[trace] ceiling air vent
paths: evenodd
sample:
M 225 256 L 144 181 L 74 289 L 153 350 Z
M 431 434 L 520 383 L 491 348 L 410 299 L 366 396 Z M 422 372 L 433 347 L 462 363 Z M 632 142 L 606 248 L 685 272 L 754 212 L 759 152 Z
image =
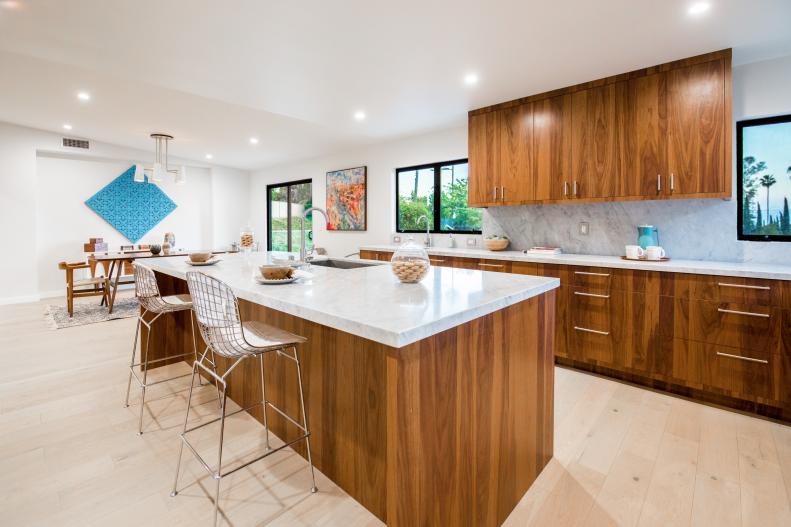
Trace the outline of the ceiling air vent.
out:
M 62 145 L 65 147 L 78 148 L 85 149 L 89 149 L 89 141 L 85 140 L 69 138 L 62 138 Z

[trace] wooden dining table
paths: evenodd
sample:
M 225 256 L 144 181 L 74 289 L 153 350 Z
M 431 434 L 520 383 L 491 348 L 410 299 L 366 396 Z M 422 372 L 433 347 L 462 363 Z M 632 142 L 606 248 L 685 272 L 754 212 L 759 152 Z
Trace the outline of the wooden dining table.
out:
M 122 277 L 125 264 L 139 259 L 183 256 L 187 256 L 191 251 L 186 251 L 182 250 L 176 251 L 161 252 L 155 255 L 148 250 L 136 250 L 134 251 L 112 252 L 91 253 L 88 258 L 100 263 L 105 264 L 109 263 L 109 267 L 108 276 L 110 289 L 107 302 L 109 314 L 113 313 L 113 308 L 116 295 L 119 285 L 132 282 L 126 281 L 122 281 Z M 222 254 L 228 251 L 212 251 L 213 254 Z M 104 304 L 104 298 L 101 303 Z

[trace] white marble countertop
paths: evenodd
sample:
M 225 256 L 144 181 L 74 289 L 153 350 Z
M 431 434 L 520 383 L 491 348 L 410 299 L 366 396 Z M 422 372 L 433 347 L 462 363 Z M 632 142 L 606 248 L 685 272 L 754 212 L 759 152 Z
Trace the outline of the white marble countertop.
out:
M 746 277 L 785 280 L 791 280 L 791 265 L 780 265 L 768 264 L 674 259 L 664 262 L 636 261 L 627 261 L 618 256 L 586 255 L 580 254 L 542 255 L 526 254 L 517 250 L 492 251 L 480 249 L 433 247 L 426 250 L 431 255 L 494 259 L 501 260 L 586 266 L 630 269 L 741 277 Z M 398 245 L 383 244 L 361 246 L 360 250 L 382 251 L 393 252 L 398 249 Z
M 339 269 L 315 266 L 304 269 L 313 276 L 290 284 L 266 285 L 257 283 L 253 278 L 258 272 L 258 266 L 283 253 L 222 254 L 218 263 L 212 266 L 194 267 L 186 263 L 186 257 L 151 258 L 140 263 L 159 272 L 186 280 L 186 271 L 198 270 L 228 283 L 239 298 L 295 316 L 394 347 L 404 346 L 559 287 L 559 279 L 471 270 L 431 267 L 428 275 L 418 284 L 401 284 L 392 273 L 389 264 L 353 269 Z

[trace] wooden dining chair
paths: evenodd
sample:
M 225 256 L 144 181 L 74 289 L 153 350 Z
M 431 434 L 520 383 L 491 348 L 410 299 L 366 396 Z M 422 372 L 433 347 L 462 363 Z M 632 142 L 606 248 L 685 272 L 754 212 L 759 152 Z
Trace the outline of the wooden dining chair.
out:
M 66 280 L 67 288 L 66 293 L 69 316 L 73 316 L 74 304 L 74 298 L 92 296 L 102 296 L 104 304 L 108 301 L 109 289 L 109 279 L 105 276 L 94 276 L 95 267 L 88 263 L 84 262 L 66 263 L 68 262 L 59 262 L 58 268 L 66 271 Z M 91 269 L 92 277 L 84 279 L 75 279 L 74 275 L 74 271 L 81 269 Z

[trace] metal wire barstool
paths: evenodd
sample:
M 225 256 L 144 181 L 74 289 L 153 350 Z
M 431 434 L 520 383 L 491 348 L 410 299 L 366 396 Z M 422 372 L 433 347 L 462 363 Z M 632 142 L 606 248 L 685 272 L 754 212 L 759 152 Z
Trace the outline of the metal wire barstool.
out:
M 130 371 L 125 403 L 125 407 L 129 407 L 129 399 L 133 376 L 141 386 L 141 400 L 138 435 L 142 435 L 146 392 L 147 387 L 185 377 L 191 374 L 188 373 L 158 380 L 154 382 L 148 382 L 149 365 L 177 358 L 184 358 L 192 355 L 194 359 L 193 364 L 198 358 L 192 313 L 190 313 L 190 319 L 193 349 L 192 353 L 184 353 L 151 360 L 147 359 L 151 333 L 154 322 L 164 314 L 192 310 L 192 303 L 190 295 L 186 294 L 172 295 L 163 297 L 160 293 L 154 273 L 151 269 L 137 263 L 133 263 L 136 291 L 136 296 L 142 308 L 138 318 L 129 369 Z M 146 336 L 146 346 L 139 363 L 135 361 L 141 325 L 145 325 L 148 330 Z M 142 380 L 134 370 L 142 366 Z M 144 318 L 149 313 L 156 315 L 148 321 Z
M 194 271 L 185 273 L 193 303 L 193 311 L 201 334 L 208 347 L 193 365 L 193 381 L 199 367 L 216 381 L 221 390 L 220 417 L 188 429 L 189 416 L 194 382 L 191 383 L 178 458 L 175 478 L 171 496 L 176 496 L 184 444 L 188 447 L 202 466 L 216 481 L 214 521 L 216 527 L 218 518 L 220 483 L 222 478 L 231 474 L 302 440 L 306 441 L 307 455 L 312 481 L 311 493 L 317 492 L 310 448 L 310 434 L 305 406 L 301 368 L 296 345 L 306 342 L 305 338 L 258 321 L 241 323 L 237 298 L 228 285 L 218 279 Z M 225 418 L 243 411 L 248 411 L 260 405 L 263 409 L 266 450 L 264 454 L 224 472 L 222 456 Z M 296 363 L 298 381 L 300 409 L 302 417 L 301 423 L 267 400 L 264 370 L 264 354 L 272 352 Z M 246 359 L 258 357 L 261 382 L 262 400 L 226 415 L 228 375 Z M 187 439 L 186 434 L 220 421 L 218 457 L 216 470 L 211 468 Z M 267 415 L 267 409 L 272 409 L 300 430 L 302 434 L 274 449 L 270 447 Z M 209 350 L 233 362 L 221 376 L 217 374 L 214 360 L 209 361 L 207 354 Z

